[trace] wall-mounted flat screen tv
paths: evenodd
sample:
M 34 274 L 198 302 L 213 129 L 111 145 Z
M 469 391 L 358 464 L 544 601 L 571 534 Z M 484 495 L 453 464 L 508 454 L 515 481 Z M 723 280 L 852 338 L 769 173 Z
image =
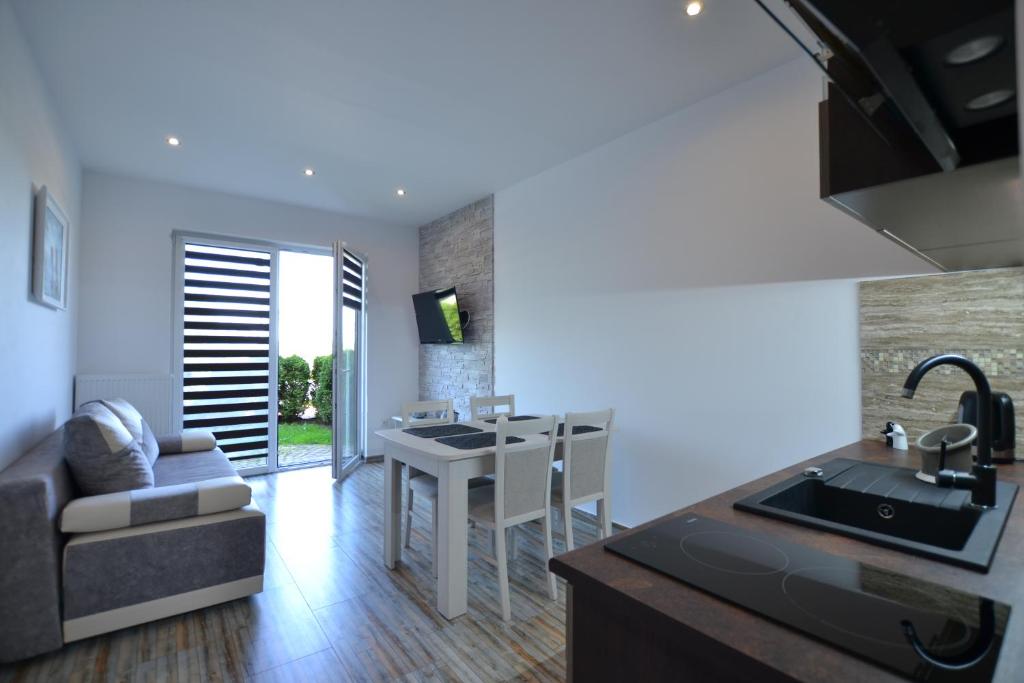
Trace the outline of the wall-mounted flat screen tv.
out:
M 429 291 L 413 295 L 413 300 L 421 344 L 449 344 L 464 342 L 456 289 L 452 288 Z

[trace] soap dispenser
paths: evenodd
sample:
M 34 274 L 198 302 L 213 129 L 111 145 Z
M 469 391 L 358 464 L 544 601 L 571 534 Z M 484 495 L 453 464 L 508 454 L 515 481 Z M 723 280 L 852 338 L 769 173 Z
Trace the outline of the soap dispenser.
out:
M 886 438 L 886 445 L 897 450 L 908 450 L 908 442 L 905 430 L 900 424 L 890 421 L 886 423 L 885 429 L 881 432 Z

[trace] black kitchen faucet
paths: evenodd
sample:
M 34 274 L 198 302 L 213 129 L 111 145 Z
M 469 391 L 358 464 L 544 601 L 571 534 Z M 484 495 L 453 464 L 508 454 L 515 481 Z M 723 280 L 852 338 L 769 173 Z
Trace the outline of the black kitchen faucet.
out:
M 952 354 L 943 354 L 926 359 L 917 365 L 907 377 L 902 392 L 903 397 L 913 398 L 917 387 L 924 375 L 939 365 L 952 365 L 963 369 L 975 383 L 978 399 L 977 422 L 977 460 L 970 473 L 946 469 L 940 470 L 936 476 L 936 484 L 940 486 L 971 490 L 971 506 L 983 509 L 996 507 L 996 492 L 997 468 L 992 464 L 991 451 L 992 425 L 992 393 L 987 377 L 977 365 L 963 356 Z

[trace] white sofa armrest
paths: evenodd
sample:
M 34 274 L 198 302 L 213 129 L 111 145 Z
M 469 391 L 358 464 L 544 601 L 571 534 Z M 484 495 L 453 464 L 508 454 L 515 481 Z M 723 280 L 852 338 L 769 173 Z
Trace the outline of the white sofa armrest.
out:
M 195 429 L 185 429 L 178 433 L 157 437 L 160 455 L 186 453 L 211 450 L 216 448 L 217 443 L 213 434 L 207 430 Z
M 209 514 L 242 508 L 251 502 L 251 489 L 240 476 L 235 475 L 191 483 L 142 489 L 78 498 L 66 505 L 61 516 L 61 531 L 65 533 L 77 533 L 102 531 Z

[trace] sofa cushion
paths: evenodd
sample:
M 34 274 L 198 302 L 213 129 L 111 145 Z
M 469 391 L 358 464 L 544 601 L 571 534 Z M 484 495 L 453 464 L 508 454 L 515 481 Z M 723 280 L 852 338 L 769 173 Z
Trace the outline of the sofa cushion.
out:
M 185 483 L 190 483 L 236 475 L 236 471 L 222 451 L 218 447 L 208 451 L 171 455 L 161 455 L 153 467 L 155 484 L 159 487 Z
M 161 436 L 157 440 L 160 454 L 177 454 L 213 450 L 217 445 L 216 439 L 212 433 L 206 430 L 198 429 L 186 429 L 174 434 Z
M 93 402 L 82 406 L 66 424 L 64 432 L 65 457 L 78 488 L 86 495 L 95 495 L 154 486 L 154 473 L 140 442 L 136 440 L 117 416 L 101 403 Z
M 61 516 L 61 531 L 68 533 L 104 531 L 232 510 L 247 506 L 251 501 L 251 488 L 236 474 L 231 476 L 194 482 L 85 497 L 73 500 L 65 507 Z
M 107 399 L 99 401 L 120 419 L 134 439 L 141 444 L 143 450 L 151 466 L 160 453 L 156 438 L 145 419 L 133 405 L 123 398 Z

